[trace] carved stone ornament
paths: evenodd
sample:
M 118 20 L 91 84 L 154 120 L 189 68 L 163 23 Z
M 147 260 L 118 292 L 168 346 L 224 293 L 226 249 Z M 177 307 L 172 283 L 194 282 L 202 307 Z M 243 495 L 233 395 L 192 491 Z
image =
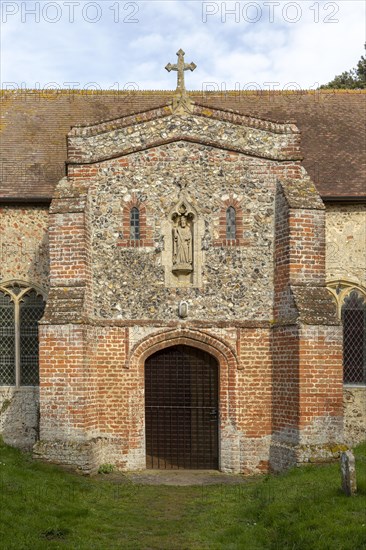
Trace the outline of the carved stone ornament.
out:
M 176 64 L 168 63 L 165 68 L 169 72 L 173 71 L 177 71 L 177 86 L 173 100 L 173 109 L 172 109 L 175 114 L 181 114 L 193 112 L 192 111 L 193 102 L 190 99 L 186 91 L 184 77 L 184 72 L 188 70 L 194 71 L 196 67 L 196 64 L 192 62 L 190 63 L 185 63 L 184 58 L 185 52 L 180 48 L 176 54 L 178 56 L 178 60 Z
M 203 262 L 202 239 L 204 232 L 204 223 L 196 209 L 192 206 L 184 193 L 180 193 L 180 197 L 177 203 L 167 214 L 166 220 L 162 225 L 162 231 L 164 239 L 164 249 L 162 253 L 162 264 L 165 269 L 165 282 L 166 286 L 171 287 L 192 286 L 199 287 L 202 283 L 202 268 Z
M 173 248 L 172 267 L 172 271 L 178 275 L 181 274 L 187 274 L 193 271 L 193 234 L 192 229 L 194 221 L 194 214 L 188 211 L 186 204 L 182 202 L 177 211 L 173 213 L 172 218 L 173 223 L 172 236 Z

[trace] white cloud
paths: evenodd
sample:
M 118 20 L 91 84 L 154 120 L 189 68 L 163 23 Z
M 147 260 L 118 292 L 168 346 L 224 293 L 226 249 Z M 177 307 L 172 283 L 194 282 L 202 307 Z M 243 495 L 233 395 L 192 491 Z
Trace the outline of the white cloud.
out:
M 42 13 L 47 2 L 2 1 L 1 45 L 1 82 L 26 82 L 28 87 L 53 81 L 60 83 L 77 82 L 82 86 L 91 81 L 99 83 L 101 87 L 107 88 L 118 82 L 122 88 L 126 82 L 136 82 L 140 89 L 175 89 L 176 76 L 164 70 L 166 63 L 176 61 L 175 53 L 180 47 L 185 50 L 187 62 L 194 61 L 199 67 L 187 76 L 187 88 L 200 90 L 203 82 L 225 83 L 227 89 L 233 88 L 238 81 L 244 86 L 247 82 L 280 82 L 279 88 L 291 81 L 298 82 L 303 89 L 317 82 L 325 83 L 338 74 L 355 66 L 363 51 L 365 5 L 362 1 L 345 0 L 334 2 L 322 0 L 318 2 L 311 1 L 271 3 L 275 8 L 271 23 L 269 8 L 261 1 L 255 2 L 261 8 L 259 20 L 254 23 L 249 21 L 256 13 L 247 9 L 253 2 L 233 2 L 167 1 L 130 2 L 111 0 L 99 1 L 100 21 L 92 23 L 96 10 L 84 8 L 92 2 L 79 0 L 74 5 L 74 22 L 70 21 L 70 8 L 66 1 L 58 0 L 60 20 L 53 24 L 45 19 L 54 17 L 55 9 Z M 36 22 L 28 10 L 36 5 L 40 5 L 40 22 Z M 201 13 L 209 5 L 211 12 L 217 9 L 217 13 L 207 16 L 205 23 Z M 5 15 L 4 5 L 8 11 L 12 4 L 19 8 L 17 14 Z M 299 6 L 301 15 L 297 22 L 288 22 L 297 15 L 295 4 Z M 234 8 L 235 14 L 227 13 Z

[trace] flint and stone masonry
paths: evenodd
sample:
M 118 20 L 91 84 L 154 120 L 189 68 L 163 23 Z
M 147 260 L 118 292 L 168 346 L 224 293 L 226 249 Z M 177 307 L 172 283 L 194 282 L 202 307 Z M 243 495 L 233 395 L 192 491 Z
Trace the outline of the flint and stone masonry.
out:
M 340 330 L 334 303 L 325 287 L 325 214 L 323 202 L 301 164 L 299 132 L 295 126 L 266 123 L 218 111 L 209 113 L 195 104 L 193 113 L 177 114 L 166 108 L 87 128 L 73 129 L 69 135 L 69 174 L 57 186 L 50 210 L 50 288 L 46 312 L 40 327 L 40 440 L 35 447 L 36 456 L 93 471 L 103 462 L 111 462 L 126 470 L 146 467 L 144 411 L 144 360 L 159 349 L 182 344 L 202 349 L 217 359 L 219 366 L 219 466 L 222 471 L 248 473 L 275 470 L 319 456 L 332 456 L 332 445 L 342 442 L 342 360 Z M 173 232 L 178 215 L 187 216 L 190 237 L 181 276 L 174 279 L 178 269 L 174 259 Z M 221 219 L 230 201 L 240 206 L 242 221 L 237 228 L 238 242 L 219 243 Z M 145 208 L 140 240 L 132 245 L 126 225 L 126 205 Z M 177 315 L 180 300 L 189 304 L 189 316 L 183 320 Z M 333 397 L 329 404 L 329 378 Z
M 360 288 L 365 288 L 364 243 L 358 236 L 365 228 L 365 207 L 334 204 L 325 205 L 303 162 L 302 135 L 294 122 L 276 122 L 193 101 L 184 88 L 183 69 L 194 70 L 195 64 L 185 65 L 181 53 L 178 62 L 167 70 L 179 70 L 178 88 L 173 97 L 162 105 L 93 124 L 73 127 L 67 137 L 67 172 L 53 191 L 51 206 L 11 205 L 0 208 L 1 284 L 20 280 L 43 290 L 48 302 L 39 327 L 40 387 L 0 387 L 0 428 L 6 443 L 33 450 L 35 456 L 93 474 L 103 462 L 130 470 L 146 467 L 145 362 L 155 353 L 176 346 L 187 346 L 210 354 L 218 364 L 218 466 L 221 471 L 249 474 L 282 470 L 292 465 L 338 458 L 341 450 L 365 438 L 365 387 L 343 386 L 342 329 L 334 293 L 328 292 L 327 285 L 346 280 Z M 235 209 L 235 237 L 226 235 L 227 209 Z M 138 232 L 131 232 L 131 210 L 138 209 Z

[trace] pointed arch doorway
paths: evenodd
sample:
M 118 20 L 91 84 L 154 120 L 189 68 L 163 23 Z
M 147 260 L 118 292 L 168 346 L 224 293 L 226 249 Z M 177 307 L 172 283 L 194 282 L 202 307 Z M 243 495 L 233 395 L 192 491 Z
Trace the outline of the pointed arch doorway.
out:
M 146 467 L 150 469 L 218 469 L 218 362 L 214 357 L 200 349 L 183 345 L 176 345 L 157 352 L 145 360 L 145 417 L 146 439 Z

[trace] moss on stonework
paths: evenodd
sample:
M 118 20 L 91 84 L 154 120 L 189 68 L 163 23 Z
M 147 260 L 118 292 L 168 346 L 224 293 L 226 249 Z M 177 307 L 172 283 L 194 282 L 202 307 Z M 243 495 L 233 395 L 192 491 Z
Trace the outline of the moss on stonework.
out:
M 330 445 L 326 447 L 330 452 L 335 453 L 344 452 L 342 451 L 346 451 L 350 448 L 346 445 L 342 444 L 338 444 L 332 446 Z
M 339 458 L 341 452 L 348 450 L 350 448 L 344 444 L 329 443 L 331 444 L 317 445 L 300 445 L 299 448 L 300 454 L 304 454 L 302 462 L 307 461 L 311 463 L 316 463 L 329 462 Z M 306 454 L 308 456 L 306 459 Z
M 11 403 L 11 400 L 9 399 L 5 399 L 0 409 L 0 415 L 4 413 L 7 410 Z

